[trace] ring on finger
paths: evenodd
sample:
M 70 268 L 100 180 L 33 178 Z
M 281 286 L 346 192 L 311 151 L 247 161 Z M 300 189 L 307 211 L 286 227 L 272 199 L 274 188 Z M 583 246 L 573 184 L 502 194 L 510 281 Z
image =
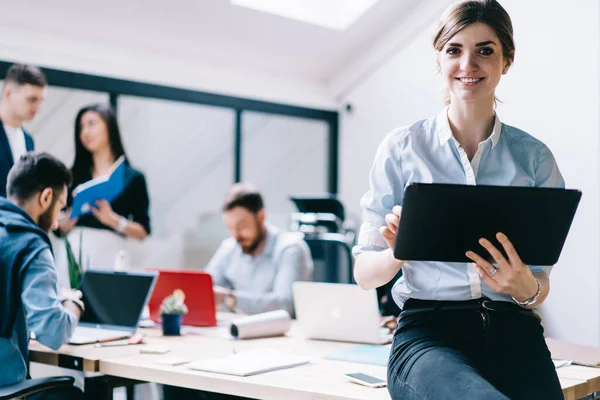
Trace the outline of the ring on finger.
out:
M 489 272 L 488 270 L 488 274 L 491 278 L 492 277 L 497 273 L 497 268 L 493 267 Z

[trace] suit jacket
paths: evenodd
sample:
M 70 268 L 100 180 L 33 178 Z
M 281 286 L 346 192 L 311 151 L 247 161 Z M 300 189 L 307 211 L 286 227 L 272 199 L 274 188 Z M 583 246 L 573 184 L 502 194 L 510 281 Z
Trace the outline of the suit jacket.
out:
M 0 196 L 6 197 L 6 191 L 7 177 L 10 170 L 14 163 L 12 152 L 2 121 L 0 121 Z M 26 150 L 30 151 L 34 150 L 34 142 L 32 137 L 24 131 L 25 136 Z

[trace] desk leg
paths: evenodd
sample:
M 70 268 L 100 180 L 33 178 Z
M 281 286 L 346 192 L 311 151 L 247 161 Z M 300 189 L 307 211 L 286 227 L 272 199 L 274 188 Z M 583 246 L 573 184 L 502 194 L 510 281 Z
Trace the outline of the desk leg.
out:
M 99 376 L 95 377 L 90 377 L 85 379 L 84 386 L 84 396 L 86 400 L 113 400 L 113 386 L 110 377 L 104 376 Z
M 134 385 L 130 385 L 126 387 L 126 400 L 134 400 L 135 398 L 135 387 Z

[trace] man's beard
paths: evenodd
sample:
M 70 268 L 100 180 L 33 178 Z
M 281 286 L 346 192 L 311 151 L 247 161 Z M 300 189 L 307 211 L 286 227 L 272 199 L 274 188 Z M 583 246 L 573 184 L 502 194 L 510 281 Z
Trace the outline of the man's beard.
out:
M 52 216 L 55 204 L 55 200 L 53 200 L 52 203 L 48 209 L 39 216 L 38 226 L 46 233 L 50 233 L 52 226 L 53 221 L 52 220 Z
M 258 248 L 262 241 L 265 235 L 264 229 L 260 228 L 259 227 L 259 232 L 254 242 L 247 246 L 245 246 L 238 242 L 240 245 L 243 253 L 246 254 L 252 254 Z

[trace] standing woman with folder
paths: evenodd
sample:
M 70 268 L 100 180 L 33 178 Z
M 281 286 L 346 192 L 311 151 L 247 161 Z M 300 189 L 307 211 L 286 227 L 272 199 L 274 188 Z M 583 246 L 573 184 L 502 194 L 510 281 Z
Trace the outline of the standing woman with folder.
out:
M 515 56 L 512 25 L 509 15 L 496 0 L 462 1 L 452 6 L 444 13 L 433 43 L 446 91 L 446 108 L 436 117 L 399 128 L 388 135 L 378 149 L 370 176 L 370 190 L 362 197 L 363 222 L 355 252 L 355 279 L 362 288 L 371 289 L 384 285 L 402 268 L 404 276 L 393 286 L 393 297 L 402 309 L 395 334 L 388 367 L 388 388 L 393 399 L 563 399 L 561 389 L 539 319 L 532 309 L 542 304 L 549 292 L 549 266 L 528 266 L 521 261 L 509 238 L 500 233 L 496 236 L 507 254 L 507 259 L 486 239 L 480 241 L 489 254 L 466 253 L 473 263 L 453 263 L 402 261 L 394 258 L 393 252 L 405 187 L 414 182 L 564 188 L 564 182 L 551 152 L 543 143 L 519 129 L 501 123 L 495 112 L 495 90 L 502 76 L 509 71 Z M 496 261 L 492 264 L 484 259 L 490 256 Z
M 112 269 L 119 251 L 123 250 L 128 251 L 128 238 L 144 240 L 150 232 L 149 199 L 145 177 L 141 172 L 133 168 L 126 159 L 124 190 L 111 202 L 104 200 L 98 200 L 90 212 L 74 219 L 70 218 L 70 208 L 60 223 L 59 231 L 66 235 L 77 258 L 81 238 L 82 261 L 84 268 L 105 269 Z M 72 167 L 73 181 L 69 198 L 69 206 L 72 202 L 72 190 L 81 184 L 109 174 L 115 164 L 121 156 L 125 156 L 115 112 L 109 105 L 97 104 L 82 108 L 77 114 L 75 124 L 75 159 Z

